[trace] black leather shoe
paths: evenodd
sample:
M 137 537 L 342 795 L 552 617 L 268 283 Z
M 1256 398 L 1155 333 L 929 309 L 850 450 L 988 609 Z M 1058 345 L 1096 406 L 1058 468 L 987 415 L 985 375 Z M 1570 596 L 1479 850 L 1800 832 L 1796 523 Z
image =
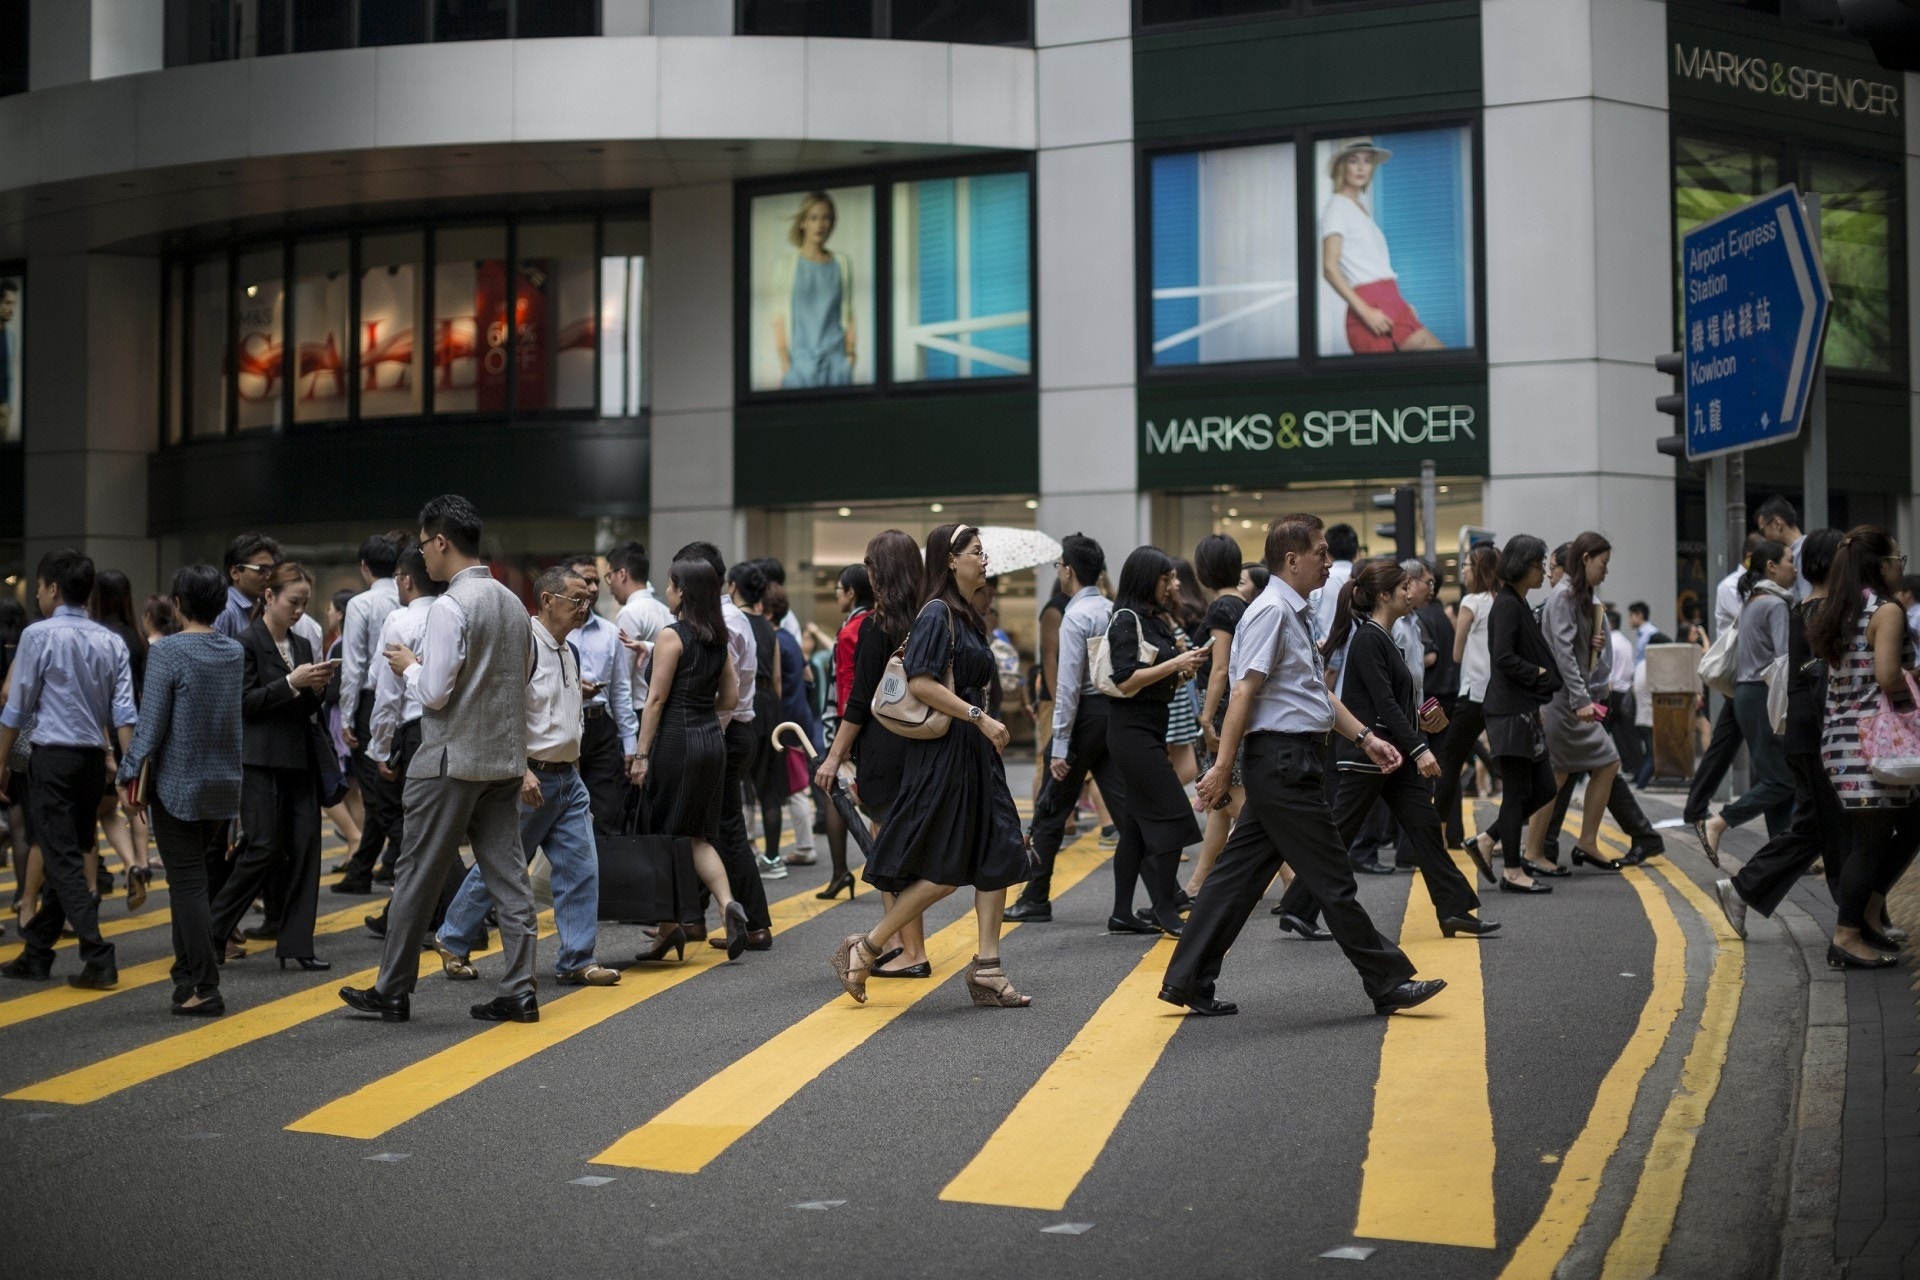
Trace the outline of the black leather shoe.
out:
M 85 990 L 110 990 L 117 986 L 119 979 L 117 968 L 87 965 L 77 974 L 71 976 L 66 980 L 69 987 Z
M 1524 869 L 1531 877 L 1565 878 L 1571 875 L 1571 870 L 1556 863 L 1537 863 L 1529 859 L 1523 859 Z
M 540 1020 L 535 993 L 530 992 L 514 997 L 500 996 L 488 1002 L 471 1006 L 471 1016 L 477 1020 L 495 1022 L 536 1023 Z
M 1003 920 L 1011 922 L 1051 922 L 1052 918 L 1051 902 L 1043 900 L 1036 901 L 1022 899 L 1003 910 Z
M 1332 936 L 1329 932 L 1302 918 L 1289 912 L 1281 911 L 1279 915 L 1279 927 L 1281 932 L 1294 934 L 1307 941 L 1318 941 L 1331 940 Z
M 1396 873 L 1396 869 L 1393 865 L 1381 863 L 1377 861 L 1367 861 L 1353 864 L 1353 869 L 1357 874 L 1380 875 L 1392 875 Z
M 1501 892 L 1524 894 L 1549 894 L 1553 891 L 1552 886 L 1538 881 L 1524 885 L 1514 881 L 1503 878 L 1500 882 L 1499 888 Z
M 395 881 L 395 874 L 392 868 L 383 866 L 375 870 L 370 877 L 372 883 L 378 885 L 392 885 Z
M 1374 1003 L 1376 1013 L 1382 1015 L 1418 1006 L 1444 990 L 1447 984 L 1443 979 L 1403 982 Z
M 1604 872 L 1619 873 L 1626 864 L 1621 860 L 1609 858 L 1599 853 L 1589 853 L 1576 846 L 1573 852 L 1572 859 L 1574 865 L 1585 865 Z
M 277 940 L 278 929 L 276 924 L 267 923 L 259 926 L 249 927 L 242 930 L 243 937 L 253 940 L 262 941 Z
M 383 1022 L 407 1022 L 410 1018 L 410 997 L 405 994 L 389 997 L 372 988 L 342 987 L 339 994 L 344 1003 L 359 1012 L 378 1015 Z
M 1108 934 L 1158 935 L 1161 931 L 1157 925 L 1140 919 L 1136 916 L 1110 916 L 1106 926 Z
M 1183 1007 L 1195 1014 L 1208 1017 L 1233 1015 L 1238 1012 L 1236 1003 L 1218 1000 L 1210 996 L 1196 996 L 1174 986 L 1166 985 L 1161 988 L 1157 998 L 1165 1002 Z
M 361 896 L 370 895 L 374 892 L 370 880 L 363 878 L 344 878 L 332 886 L 331 891 L 336 894 Z
M 1627 865 L 1640 865 L 1654 858 L 1664 856 L 1664 843 L 1656 839 L 1641 841 L 1636 841 L 1631 845 L 1628 853 L 1621 861 Z
M 219 1017 L 227 1013 L 223 998 L 217 994 L 192 1005 L 181 1002 L 175 1002 L 171 1009 L 172 1014 L 179 1016 L 196 1017 Z
M 363 918 L 364 925 L 373 936 L 383 939 L 387 936 L 387 920 L 385 914 L 376 915 L 370 915 Z
M 931 977 L 932 969 L 930 962 L 923 962 L 895 969 L 882 968 L 877 964 L 870 969 L 867 976 L 871 979 L 926 979 Z
M 1451 917 L 1442 921 L 1440 926 L 1445 937 L 1450 938 L 1462 933 L 1474 936 L 1484 937 L 1496 933 L 1502 926 L 1497 922 L 1475 919 L 1471 917 Z
M 1882 954 L 1870 959 L 1861 958 L 1835 945 L 1830 943 L 1827 954 L 1827 962 L 1830 968 L 1839 969 L 1849 968 L 1870 969 L 1878 969 L 1892 967 L 1898 963 L 1899 957 L 1895 955 Z
M 50 965 L 35 965 L 23 955 L 4 964 L 0 964 L 0 978 L 29 981 L 47 981 L 50 977 Z

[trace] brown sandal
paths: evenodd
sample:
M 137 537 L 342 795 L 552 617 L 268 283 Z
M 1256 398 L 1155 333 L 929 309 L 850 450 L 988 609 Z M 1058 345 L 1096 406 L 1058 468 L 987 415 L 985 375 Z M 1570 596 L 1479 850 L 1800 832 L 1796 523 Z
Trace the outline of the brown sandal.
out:
M 1011 1008 L 1031 1007 L 1032 998 L 1017 991 L 1003 972 L 999 958 L 984 960 L 975 956 L 965 977 L 967 990 L 975 1006 Z
M 832 958 L 832 965 L 841 984 L 848 994 L 859 1003 L 867 1002 L 866 984 L 867 976 L 880 954 L 864 934 L 848 935 L 836 949 Z

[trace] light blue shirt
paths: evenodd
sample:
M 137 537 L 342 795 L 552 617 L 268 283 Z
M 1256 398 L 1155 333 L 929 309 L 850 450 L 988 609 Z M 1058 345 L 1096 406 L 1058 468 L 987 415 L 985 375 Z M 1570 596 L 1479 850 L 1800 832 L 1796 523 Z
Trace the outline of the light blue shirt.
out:
M 212 625 L 217 633 L 236 639 L 249 628 L 253 619 L 254 602 L 235 586 L 229 585 L 226 606 Z
M 1321 733 L 1332 730 L 1335 718 L 1314 633 L 1313 611 L 1304 598 L 1276 574 L 1248 609 L 1234 635 L 1229 662 L 1230 684 L 1236 686 L 1249 675 L 1262 676 L 1246 726 L 1246 732 Z
M 1112 604 L 1093 586 L 1081 588 L 1067 603 L 1060 624 L 1054 709 L 1052 759 L 1067 759 L 1069 742 L 1081 697 L 1099 693 L 1089 682 L 1087 656 L 1088 644 L 1093 635 L 1105 633 L 1112 614 Z
M 625 754 L 631 756 L 636 752 L 638 723 L 632 702 L 631 688 L 625 672 L 627 654 L 619 639 L 617 627 L 599 615 L 590 613 L 586 622 L 566 637 L 578 654 L 582 680 L 599 685 L 599 692 L 584 705 L 607 707 L 612 714 Z
M 10 670 L 12 690 L 0 724 L 17 729 L 29 713 L 37 718 L 31 741 L 37 746 L 104 748 L 112 729 L 137 724 L 128 648 L 118 635 L 89 618 L 84 608 L 63 604 L 48 618 L 27 627 L 21 634 L 17 656 Z

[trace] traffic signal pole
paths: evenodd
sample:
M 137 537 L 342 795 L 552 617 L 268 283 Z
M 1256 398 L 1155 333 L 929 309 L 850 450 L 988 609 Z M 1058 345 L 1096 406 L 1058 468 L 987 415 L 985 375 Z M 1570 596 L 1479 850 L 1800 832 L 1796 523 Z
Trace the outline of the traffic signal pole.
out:
M 1803 528 L 1809 531 L 1827 527 L 1829 523 L 1829 486 L 1827 440 L 1827 411 L 1826 376 L 1822 343 L 1822 353 L 1815 367 L 1803 439 Z M 1821 226 L 1821 197 L 1817 192 L 1802 196 L 1802 202 L 1812 233 L 1812 245 L 1816 255 L 1822 255 Z

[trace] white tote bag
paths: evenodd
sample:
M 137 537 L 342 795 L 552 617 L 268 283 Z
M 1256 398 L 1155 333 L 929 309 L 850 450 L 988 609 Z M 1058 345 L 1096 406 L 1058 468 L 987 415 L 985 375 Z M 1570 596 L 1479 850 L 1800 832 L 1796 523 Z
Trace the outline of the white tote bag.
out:
M 1735 684 L 1738 625 L 1728 625 L 1702 655 L 1699 664 L 1699 674 L 1702 681 L 1709 689 L 1728 697 L 1733 696 Z

